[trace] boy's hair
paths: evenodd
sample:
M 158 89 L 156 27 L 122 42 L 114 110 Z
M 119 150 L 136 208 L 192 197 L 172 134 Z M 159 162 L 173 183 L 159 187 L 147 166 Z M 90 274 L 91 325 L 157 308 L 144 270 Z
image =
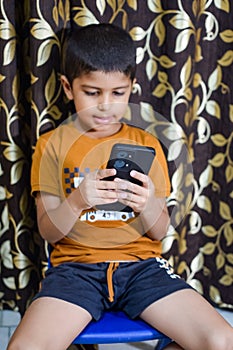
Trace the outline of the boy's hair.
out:
M 128 33 L 123 29 L 112 24 L 106 23 L 102 23 L 100 24 L 92 24 L 72 31 L 64 47 L 63 60 L 63 73 L 67 78 L 70 84 L 72 84 L 73 80 L 83 74 L 87 74 L 92 71 L 115 72 L 119 71 L 130 77 L 131 81 L 135 78 L 136 64 L 136 51 L 134 42 Z

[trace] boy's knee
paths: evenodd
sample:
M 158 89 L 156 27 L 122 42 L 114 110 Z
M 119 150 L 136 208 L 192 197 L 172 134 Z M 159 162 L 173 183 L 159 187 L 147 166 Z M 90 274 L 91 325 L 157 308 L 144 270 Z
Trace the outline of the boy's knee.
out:
M 8 345 L 7 349 L 5 350 L 27 350 L 27 346 L 24 345 L 26 344 L 21 344 L 23 343 L 16 341 L 18 340 L 12 340 Z
M 232 328 L 232 332 L 220 334 L 219 335 L 217 331 L 216 334 L 211 337 L 209 349 L 214 350 L 233 350 L 233 330 Z
M 8 345 L 6 350 L 22 350 L 24 346 L 23 345 L 19 346 L 21 345 L 16 341 L 12 340 L 13 341 L 10 341 Z

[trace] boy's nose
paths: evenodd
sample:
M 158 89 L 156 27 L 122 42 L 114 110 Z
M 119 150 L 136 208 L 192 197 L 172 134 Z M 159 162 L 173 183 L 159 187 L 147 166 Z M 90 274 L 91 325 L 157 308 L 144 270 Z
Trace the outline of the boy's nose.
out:
M 106 111 L 110 109 L 111 102 L 111 98 L 110 96 L 106 94 L 106 95 L 99 96 L 98 105 L 98 109 L 101 111 Z
M 105 111 L 109 110 L 110 106 L 110 103 L 108 103 L 102 102 L 98 104 L 98 109 L 101 111 Z

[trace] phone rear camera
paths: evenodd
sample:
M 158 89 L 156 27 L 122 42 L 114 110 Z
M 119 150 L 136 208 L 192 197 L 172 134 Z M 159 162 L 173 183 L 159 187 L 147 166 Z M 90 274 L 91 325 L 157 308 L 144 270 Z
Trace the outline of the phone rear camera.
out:
M 120 158 L 127 158 L 128 154 L 126 151 L 120 151 L 117 153 L 117 157 Z
M 125 161 L 123 160 L 119 160 L 119 159 L 115 161 L 114 166 L 116 169 L 123 168 L 125 165 Z

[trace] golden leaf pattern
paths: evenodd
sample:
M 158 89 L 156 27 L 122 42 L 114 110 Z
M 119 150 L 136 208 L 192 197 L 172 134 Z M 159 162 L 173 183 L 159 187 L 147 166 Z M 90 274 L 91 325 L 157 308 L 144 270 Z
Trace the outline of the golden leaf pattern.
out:
M 133 88 L 132 101 L 138 107 L 129 108 L 125 116 L 125 121 L 142 127 L 159 138 L 167 156 L 171 182 L 171 193 L 166 202 L 171 215 L 171 224 L 163 241 L 163 254 L 185 280 L 218 307 L 233 309 L 233 293 L 229 292 L 233 281 L 233 223 L 232 210 L 233 192 L 232 188 L 233 174 L 233 100 L 231 79 L 233 64 L 233 51 L 232 6 L 230 0 L 175 1 L 149 0 L 145 1 L 133 0 L 48 0 L 45 5 L 41 0 L 35 0 L 33 10 L 28 1 L 24 0 L 17 3 L 1 0 L 0 35 L 2 65 L 0 76 L 0 108 L 1 118 L 0 141 L 0 218 L 1 294 L 0 308 L 9 308 L 23 312 L 33 296 L 47 267 L 47 247 L 38 234 L 34 202 L 30 195 L 30 174 L 31 158 L 36 141 L 41 134 L 58 126 L 70 113 L 59 79 L 61 63 L 60 56 L 67 30 L 74 27 L 103 22 L 114 23 L 128 30 L 137 48 L 137 80 Z

